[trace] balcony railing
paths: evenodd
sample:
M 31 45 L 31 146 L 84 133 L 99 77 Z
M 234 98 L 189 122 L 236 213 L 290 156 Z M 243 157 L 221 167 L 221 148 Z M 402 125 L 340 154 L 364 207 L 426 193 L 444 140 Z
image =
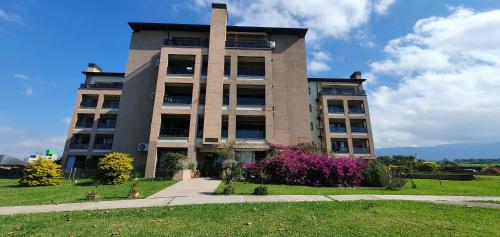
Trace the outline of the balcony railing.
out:
M 116 127 L 116 123 L 114 122 L 109 122 L 107 123 L 98 123 L 98 126 L 96 127 L 101 128 L 114 128 Z
M 369 148 L 365 147 L 355 147 L 354 150 L 354 154 L 369 154 L 370 152 Z
M 160 131 L 160 137 L 189 137 L 189 129 L 187 128 L 161 128 Z
M 335 153 L 340 153 L 344 154 L 349 153 L 349 149 L 346 147 L 333 147 L 333 144 L 332 146 L 332 151 Z
M 239 96 L 237 98 L 237 105 L 246 106 L 264 106 L 265 104 L 265 98 L 261 97 L 240 96 Z
M 80 104 L 80 108 L 96 108 L 97 106 L 97 101 L 84 101 Z
M 77 122 L 75 126 L 75 128 L 92 128 L 93 126 L 93 122 Z
M 265 70 L 264 68 L 258 69 L 260 68 L 238 68 L 237 76 L 240 77 L 245 77 L 245 76 L 249 77 L 253 77 L 257 76 L 260 77 L 264 77 L 265 75 Z
M 122 89 L 123 87 L 123 83 L 121 82 L 117 82 L 113 83 L 105 83 L 87 84 L 83 83 L 80 85 L 80 89 Z
M 330 132 L 333 133 L 344 133 L 346 132 L 346 128 L 344 127 L 338 127 L 331 125 L 330 126 Z
M 351 127 L 351 132 L 356 133 L 367 133 L 368 131 L 366 127 Z
M 167 70 L 167 74 L 170 75 L 191 75 L 191 77 L 194 73 L 194 66 L 169 66 Z
M 99 150 L 111 150 L 112 146 L 112 144 L 94 144 L 94 149 Z
M 350 107 L 349 109 L 349 113 L 354 114 L 364 114 L 365 112 L 366 111 L 362 108 L 358 108 Z
M 103 106 L 103 108 L 108 109 L 118 109 L 119 107 L 119 102 L 121 101 L 104 101 Z
M 325 95 L 366 95 L 366 94 L 364 90 L 354 89 L 325 89 L 321 90 L 320 94 Z
M 344 113 L 344 108 L 342 107 L 328 106 L 328 113 Z
M 226 41 L 226 43 L 225 44 L 227 48 L 249 48 L 262 49 L 266 49 L 271 48 L 271 45 L 269 41 Z
M 201 71 L 201 75 L 203 76 L 207 76 L 207 66 L 204 66 Z M 226 67 L 224 67 L 224 76 L 229 76 L 230 74 L 230 68 Z
M 163 103 L 166 104 L 191 104 L 192 102 L 192 97 L 188 96 L 165 96 L 164 99 Z
M 165 39 L 164 41 L 164 45 L 172 46 L 189 47 L 208 47 L 209 43 L 209 41 L 208 40 L 196 39 Z
M 89 145 L 90 144 L 80 143 L 71 143 L 70 145 L 70 149 L 88 149 Z
M 263 130 L 247 130 L 237 129 L 236 132 L 236 138 L 244 138 L 261 139 L 265 139 L 265 131 Z

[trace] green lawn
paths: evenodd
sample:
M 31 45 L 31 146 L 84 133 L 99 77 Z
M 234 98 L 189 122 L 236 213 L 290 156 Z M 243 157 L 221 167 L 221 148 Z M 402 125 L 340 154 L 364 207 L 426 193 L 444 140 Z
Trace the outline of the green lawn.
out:
M 299 186 L 283 185 L 268 185 L 269 194 L 281 195 L 290 194 L 301 194 L 310 195 L 314 194 L 321 195 L 359 194 L 388 194 L 399 195 L 403 194 L 424 195 L 450 195 L 473 196 L 500 196 L 500 176 L 476 176 L 476 180 L 470 181 L 457 181 L 443 180 L 441 186 L 438 180 L 420 179 L 416 181 L 417 189 L 412 189 L 409 181 L 404 188 L 399 191 L 386 190 L 385 188 L 365 187 L 347 188 L 321 187 Z M 252 194 L 254 189 L 258 184 L 246 182 L 234 182 L 236 194 Z M 215 192 L 222 193 L 224 184 L 221 183 Z
M 500 213 L 497 209 L 477 208 L 414 202 L 394 201 L 357 201 L 355 202 L 312 202 L 290 203 L 261 203 L 198 205 L 171 207 L 109 210 L 40 214 L 0 217 L 0 236 L 110 236 L 114 235 L 125 236 L 500 236 L 500 230 Z
M 43 204 L 52 204 L 76 202 L 80 202 L 85 201 L 85 194 L 96 187 L 92 186 L 92 181 L 88 179 L 84 180 L 80 180 L 75 184 L 73 184 L 68 181 L 64 181 L 61 185 L 41 187 L 19 187 L 18 184 L 17 179 L 0 179 L 0 206 L 28 205 Z M 117 185 L 110 185 L 98 186 L 99 198 L 98 200 L 104 200 L 123 199 L 127 198 L 128 192 L 131 186 L 130 182 L 125 184 Z M 139 182 L 141 193 L 141 197 L 146 197 L 175 183 L 174 181 L 139 180 Z

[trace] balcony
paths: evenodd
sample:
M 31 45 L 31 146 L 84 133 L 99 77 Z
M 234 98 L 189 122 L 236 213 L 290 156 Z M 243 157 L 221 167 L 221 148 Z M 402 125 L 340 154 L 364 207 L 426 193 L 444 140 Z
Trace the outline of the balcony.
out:
M 107 120 L 104 122 L 99 121 L 101 122 L 99 122 L 97 128 L 102 129 L 114 129 L 116 126 L 116 121 L 114 120 Z
M 238 58 L 237 79 L 240 80 L 264 80 L 265 78 L 265 58 L 263 57 L 250 57 L 240 56 Z
M 186 142 L 188 141 L 190 126 L 190 115 L 163 115 L 161 119 L 161 125 L 159 135 L 159 140 L 171 142 Z
M 368 131 L 366 127 L 351 127 L 351 132 L 354 133 L 367 133 Z
M 189 128 L 161 128 L 160 131 L 160 137 L 189 137 Z
M 111 150 L 112 148 L 112 144 L 94 144 L 94 150 Z
M 333 133 L 346 133 L 346 129 L 345 127 L 337 126 L 336 126 L 332 124 L 331 126 L 330 124 L 330 132 Z
M 370 149 L 367 147 L 355 147 L 354 150 L 354 154 L 370 154 Z
M 84 150 L 88 149 L 89 145 L 88 143 L 71 143 L 70 145 L 70 149 L 82 149 L 80 150 L 86 149 Z
M 261 97 L 253 96 L 238 96 L 237 99 L 237 105 L 240 106 L 251 106 L 260 107 L 265 106 L 265 98 Z
M 262 140 L 266 138 L 265 127 L 265 117 L 255 116 L 236 116 L 236 139 L 257 139 Z
M 75 128 L 80 129 L 91 129 L 93 126 L 93 120 L 92 122 L 84 121 L 78 121 L 75 126 Z
M 347 154 L 349 153 L 349 149 L 346 147 L 333 147 L 333 144 L 332 146 L 332 150 L 334 153 Z
M 319 93 L 322 95 L 358 95 L 362 96 L 366 95 L 365 91 L 364 90 L 354 89 L 324 89 Z
M 111 83 L 103 83 L 87 84 L 83 83 L 80 85 L 80 89 L 122 89 L 123 87 L 123 83 L 121 82 L 115 82 Z
M 352 114 L 365 114 L 365 110 L 362 108 L 358 108 L 350 107 L 349 109 L 349 113 Z
M 343 114 L 344 112 L 344 108 L 339 106 L 328 106 L 328 113 Z
M 103 103 L 103 109 L 118 109 L 119 107 L 119 105 L 120 101 L 118 100 L 108 100 L 108 102 L 105 98 L 105 101 Z
M 271 44 L 270 41 L 240 41 L 230 40 L 225 43 L 226 48 L 240 48 L 259 49 L 269 49 L 271 48 Z
M 251 129 L 245 130 L 241 129 L 236 131 L 236 138 L 240 138 L 255 139 L 265 139 L 265 131 L 263 130 L 249 130 Z
M 195 64 L 195 56 L 193 55 L 179 55 L 172 54 L 168 55 L 168 60 L 167 75 L 173 77 L 187 77 L 191 78 L 194 76 Z
M 189 104 L 189 106 L 192 102 L 192 97 L 188 96 L 165 96 L 163 102 L 165 104 Z
M 204 39 L 165 39 L 164 41 L 164 45 L 169 46 L 188 47 L 203 47 L 205 48 L 209 46 L 209 41 Z
M 82 101 L 81 105 L 80 103 L 80 108 L 87 109 L 93 109 L 97 107 L 97 101 Z

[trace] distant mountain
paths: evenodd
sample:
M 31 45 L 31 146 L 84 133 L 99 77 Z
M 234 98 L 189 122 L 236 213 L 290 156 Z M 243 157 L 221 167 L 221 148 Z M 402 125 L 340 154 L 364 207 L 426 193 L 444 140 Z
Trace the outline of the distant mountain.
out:
M 441 160 L 445 158 L 449 160 L 458 159 L 468 159 L 473 158 L 477 159 L 500 158 L 500 142 L 494 143 L 470 143 L 450 144 L 426 147 L 406 147 L 384 148 L 380 148 L 376 149 L 376 156 L 389 155 L 415 155 L 416 153 L 418 159 L 431 160 Z

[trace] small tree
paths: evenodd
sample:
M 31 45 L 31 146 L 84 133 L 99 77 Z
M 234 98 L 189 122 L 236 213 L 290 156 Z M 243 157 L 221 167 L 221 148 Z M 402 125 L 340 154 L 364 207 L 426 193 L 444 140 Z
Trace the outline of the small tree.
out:
M 196 165 L 195 160 L 193 164 L 193 162 L 189 161 L 187 156 L 182 153 L 176 152 L 169 152 L 164 154 L 159 158 L 161 159 L 159 163 L 161 167 L 158 167 L 158 171 L 157 176 L 165 178 L 170 179 L 174 176 L 176 172 L 185 169 L 196 169 Z
M 126 182 L 130 179 L 130 175 L 133 169 L 133 159 L 130 155 L 123 153 L 114 152 L 108 154 L 98 162 L 97 168 L 98 170 L 97 175 L 97 179 L 100 183 L 105 184 L 121 184 Z
M 378 160 L 370 160 L 367 164 L 364 175 L 363 185 L 365 186 L 374 187 L 384 187 L 388 184 L 389 180 L 389 174 L 388 170 L 384 164 Z
M 60 184 L 63 180 L 63 178 L 61 170 L 61 166 L 52 161 L 47 159 L 40 158 L 27 164 L 24 169 L 23 175 L 19 182 L 19 186 L 51 186 Z

